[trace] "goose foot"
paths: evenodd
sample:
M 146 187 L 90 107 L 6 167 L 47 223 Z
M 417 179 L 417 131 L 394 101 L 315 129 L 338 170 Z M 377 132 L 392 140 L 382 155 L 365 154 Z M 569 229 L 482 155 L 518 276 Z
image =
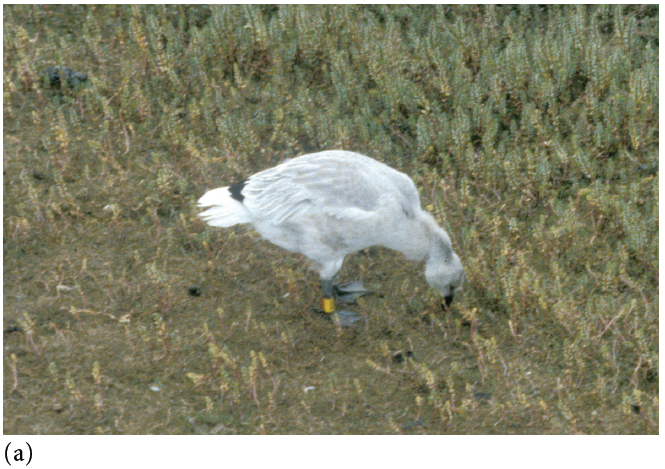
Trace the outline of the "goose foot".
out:
M 346 304 L 354 304 L 359 297 L 369 294 L 374 293 L 374 291 L 365 288 L 362 281 L 352 281 L 339 285 L 333 285 L 332 287 L 334 298 L 339 301 Z
M 341 326 L 350 327 L 356 322 L 364 319 L 364 316 L 354 312 L 347 310 L 343 310 L 333 313 L 332 319 L 334 323 L 338 323 L 338 321 Z

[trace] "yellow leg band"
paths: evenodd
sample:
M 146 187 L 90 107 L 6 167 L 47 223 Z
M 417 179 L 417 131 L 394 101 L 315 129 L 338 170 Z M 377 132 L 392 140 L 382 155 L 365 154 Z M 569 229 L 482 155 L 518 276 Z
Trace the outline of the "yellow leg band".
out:
M 334 299 L 332 298 L 322 298 L 322 309 L 324 313 L 333 313 L 334 311 Z

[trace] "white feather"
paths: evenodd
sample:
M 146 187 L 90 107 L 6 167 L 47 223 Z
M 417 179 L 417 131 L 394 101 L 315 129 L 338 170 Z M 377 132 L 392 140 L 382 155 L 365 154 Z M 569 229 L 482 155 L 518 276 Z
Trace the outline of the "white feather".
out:
M 251 223 L 252 219 L 251 215 L 244 204 L 232 198 L 227 186 L 209 191 L 202 197 L 198 200 L 198 205 L 202 207 L 212 207 L 198 215 L 202 218 L 211 226 L 228 227 L 238 224 Z
M 245 181 L 241 191 L 233 198 L 228 186 L 212 190 L 199 199 L 199 206 L 210 208 L 199 215 L 210 225 L 226 227 L 249 222 L 263 238 L 289 251 L 301 253 L 318 263 L 321 279 L 330 280 L 341 267 L 345 255 L 375 245 L 387 247 L 404 253 L 410 260 L 427 261 L 426 277 L 430 284 L 448 298 L 463 281 L 463 269 L 457 255 L 453 252 L 448 234 L 436 223 L 431 215 L 421 209 L 419 196 L 413 181 L 406 175 L 382 163 L 361 154 L 345 151 L 327 151 L 301 156 L 251 176 Z

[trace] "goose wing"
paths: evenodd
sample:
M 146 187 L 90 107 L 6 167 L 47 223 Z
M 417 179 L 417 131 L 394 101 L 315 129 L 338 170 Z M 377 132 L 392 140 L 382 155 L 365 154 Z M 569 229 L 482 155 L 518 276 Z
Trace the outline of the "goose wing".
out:
M 250 177 L 243 190 L 244 202 L 250 212 L 257 218 L 269 219 L 274 223 L 280 223 L 295 215 L 322 214 L 339 219 L 360 220 L 373 215 L 381 209 L 401 210 L 409 216 L 420 206 L 418 194 L 414 184 L 407 176 L 373 159 L 355 153 L 338 151 L 319 153 L 293 159 Z

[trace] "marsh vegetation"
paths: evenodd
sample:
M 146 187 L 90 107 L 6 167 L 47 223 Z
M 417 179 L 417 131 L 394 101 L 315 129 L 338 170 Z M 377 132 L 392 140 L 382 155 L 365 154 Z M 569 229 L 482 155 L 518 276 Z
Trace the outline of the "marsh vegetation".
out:
M 3 144 L 4 430 L 6 434 L 101 434 L 408 433 L 655 434 L 659 424 L 658 211 L 658 6 L 106 6 L 4 6 Z M 248 229 L 210 229 L 197 216 L 196 200 L 208 189 L 226 185 L 288 158 L 323 149 L 346 149 L 372 156 L 413 177 L 424 205 L 446 229 L 466 271 L 466 283 L 449 311 L 442 311 L 438 295 L 427 287 L 421 267 L 386 249 L 371 249 L 347 258 L 339 279 L 360 279 L 378 294 L 362 298 L 354 309 L 366 319 L 347 329 L 320 317 L 318 278 L 303 258 L 270 245 Z

